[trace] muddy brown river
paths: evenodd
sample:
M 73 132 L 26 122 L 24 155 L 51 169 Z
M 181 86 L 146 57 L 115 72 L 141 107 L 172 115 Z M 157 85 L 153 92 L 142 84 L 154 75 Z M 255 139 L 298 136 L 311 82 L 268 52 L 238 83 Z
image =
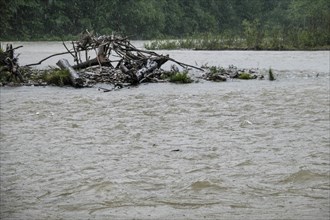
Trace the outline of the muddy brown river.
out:
M 203 82 L 181 85 L 162 83 L 141 85 L 137 87 L 104 93 L 95 88 L 78 89 L 51 87 L 0 87 L 0 105 L 1 182 L 0 219 L 330 219 L 330 100 L 329 51 L 307 52 L 303 51 L 285 52 L 262 51 L 161 51 L 182 62 L 225 66 L 233 64 L 239 67 L 258 67 L 265 70 L 265 77 L 269 66 L 274 69 L 276 81 L 260 80 L 241 81 L 237 80 L 219 83 Z M 50 54 L 63 51 L 60 43 L 16 42 L 15 46 L 23 44 L 20 59 L 21 64 L 33 63 Z M 55 64 L 58 57 L 43 65 Z

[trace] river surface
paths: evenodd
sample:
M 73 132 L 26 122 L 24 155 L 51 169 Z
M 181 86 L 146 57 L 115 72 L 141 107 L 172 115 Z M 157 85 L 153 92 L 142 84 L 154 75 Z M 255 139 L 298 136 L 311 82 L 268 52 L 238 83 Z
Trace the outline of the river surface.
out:
M 329 51 L 308 52 L 300 51 L 291 52 L 255 51 L 161 51 L 182 62 L 226 66 L 232 64 L 241 67 L 258 67 L 266 70 L 273 67 L 277 81 L 259 80 L 242 81 L 236 80 L 220 83 L 202 82 L 185 85 L 167 84 L 147 84 L 106 93 L 94 88 L 79 89 L 51 87 L 0 87 L 1 200 L 0 219 L 330 219 L 330 102 Z M 21 65 L 36 62 L 48 55 L 63 51 L 61 43 L 15 42 L 14 47 L 22 44 L 20 60 Z M 44 65 L 56 64 L 57 58 Z

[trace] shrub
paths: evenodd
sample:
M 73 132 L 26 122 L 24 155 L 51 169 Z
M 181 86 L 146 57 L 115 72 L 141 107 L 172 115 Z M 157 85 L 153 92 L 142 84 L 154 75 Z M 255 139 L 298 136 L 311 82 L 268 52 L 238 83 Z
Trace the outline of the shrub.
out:
M 0 83 L 5 83 L 9 82 L 12 77 L 12 74 L 10 72 L 6 71 L 2 71 L 0 66 Z
M 274 77 L 272 69 L 270 67 L 269 72 L 269 80 L 271 81 L 275 80 L 275 77 Z
M 247 80 L 252 79 L 251 75 L 248 73 L 243 73 L 239 74 L 239 78 L 238 76 L 239 79 Z
M 170 82 L 179 83 L 191 83 L 192 81 L 190 77 L 188 75 L 187 71 L 183 71 L 185 72 L 180 73 L 182 72 L 177 72 L 171 75 L 169 80 Z
M 43 78 L 44 81 L 48 83 L 46 84 L 53 84 L 59 86 L 71 85 L 70 75 L 68 70 L 52 69 L 54 70 L 52 70 L 44 75 Z

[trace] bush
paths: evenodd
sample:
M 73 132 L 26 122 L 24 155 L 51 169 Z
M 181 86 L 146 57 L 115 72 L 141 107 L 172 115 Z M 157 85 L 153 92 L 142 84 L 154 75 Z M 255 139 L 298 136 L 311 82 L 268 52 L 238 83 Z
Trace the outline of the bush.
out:
M 248 73 L 241 73 L 238 78 L 240 79 L 247 80 L 252 79 L 251 75 Z
M 272 69 L 270 67 L 269 72 L 269 80 L 271 81 L 275 80 L 275 77 L 274 77 Z
M 0 83 L 6 83 L 10 82 L 10 81 L 12 78 L 12 74 L 10 72 L 6 71 L 1 71 L 1 66 L 0 69 Z
M 169 81 L 175 83 L 191 83 L 192 81 L 190 77 L 188 75 L 187 71 L 183 71 L 185 72 L 180 73 L 182 72 L 177 72 L 171 75 Z
M 263 34 L 261 28 L 261 24 L 259 19 L 254 19 L 253 21 L 249 21 L 245 19 L 244 21 L 243 19 L 242 25 L 244 29 L 244 35 L 246 40 L 246 44 L 248 49 L 260 49 L 261 43 L 263 39 Z
M 48 83 L 46 84 L 51 84 L 59 86 L 71 85 L 70 75 L 68 70 L 52 69 L 54 70 L 52 70 L 44 75 L 43 78 L 44 81 Z
M 177 49 L 181 47 L 178 44 L 179 42 L 175 40 L 156 40 L 149 43 L 145 43 L 144 46 L 146 49 L 151 50 L 165 49 L 170 50 Z

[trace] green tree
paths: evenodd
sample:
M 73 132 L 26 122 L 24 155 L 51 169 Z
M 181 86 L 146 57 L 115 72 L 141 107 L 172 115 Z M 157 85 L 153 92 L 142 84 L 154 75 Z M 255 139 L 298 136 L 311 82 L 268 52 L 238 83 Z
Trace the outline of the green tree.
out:
M 41 18 L 40 20 L 40 15 L 43 15 L 42 5 L 37 0 L 33 0 L 27 1 L 21 0 L 5 1 L 1 0 L 0 4 L 1 8 L 1 33 L 0 38 L 5 37 L 14 39 L 18 39 L 18 37 L 27 38 L 32 38 L 40 35 L 43 31 L 43 24 Z M 37 19 L 30 19 L 35 18 Z
M 296 46 L 315 46 L 319 45 L 330 44 L 330 28 L 330 2 L 326 0 L 316 0 L 312 1 L 304 0 L 292 0 L 290 7 L 290 12 L 289 17 L 291 21 L 297 36 L 298 41 L 296 41 L 299 45 Z
M 58 39 L 77 35 L 86 29 L 101 34 L 109 34 L 114 31 L 135 39 L 147 39 L 161 37 L 186 37 L 197 34 L 208 36 L 220 34 L 239 39 L 244 38 L 250 48 L 260 48 L 264 46 L 274 48 L 282 48 L 286 45 L 301 48 L 322 46 L 330 44 L 329 28 L 330 24 L 330 2 L 326 0 L 236 0 L 112 0 L 12 0 L 0 0 L 1 21 L 0 26 L 0 39 L 20 40 L 35 39 Z
M 243 23 L 244 30 L 244 34 L 246 41 L 247 47 L 253 49 L 260 49 L 262 41 L 263 36 L 263 32 L 261 29 L 261 25 L 259 19 L 255 19 L 251 22 L 247 20 L 243 20 L 242 25 Z

